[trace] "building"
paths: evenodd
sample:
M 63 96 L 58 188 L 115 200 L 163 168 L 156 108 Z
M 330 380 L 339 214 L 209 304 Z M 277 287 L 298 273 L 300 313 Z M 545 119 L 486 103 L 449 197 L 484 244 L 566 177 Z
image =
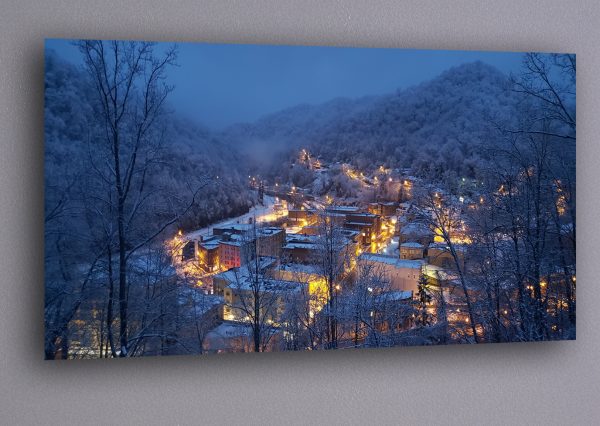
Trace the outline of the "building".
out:
M 287 237 L 285 245 L 283 247 L 283 261 L 289 263 L 299 263 L 303 264 L 315 262 L 322 252 L 324 241 L 322 237 L 318 235 L 292 234 Z M 353 268 L 352 262 L 357 253 L 358 247 L 356 242 L 358 237 L 356 232 L 349 230 L 341 230 L 339 237 L 336 242 L 337 246 L 336 252 L 338 253 L 340 261 L 344 261 L 347 269 Z
M 333 211 L 329 210 L 325 210 L 327 211 L 321 213 L 319 219 L 318 223 L 325 223 L 325 222 L 333 224 L 337 226 L 343 227 L 343 226 L 346 221 L 346 214 Z
M 373 311 L 373 323 L 378 332 L 391 334 L 401 332 L 410 329 L 414 323 L 413 313 L 414 309 L 412 305 L 413 295 L 413 291 L 395 291 L 393 290 L 380 293 L 374 296 Z
M 210 331 L 205 337 L 203 343 L 203 351 L 206 353 L 221 353 L 252 352 L 254 347 L 252 328 L 249 324 L 243 324 L 229 321 L 225 321 Z M 262 349 L 269 352 L 277 351 L 281 345 L 282 338 L 281 333 L 278 329 L 273 329 L 268 341 Z
M 317 221 L 317 214 L 313 210 L 301 209 L 288 209 L 288 221 L 291 225 L 298 226 L 305 226 L 314 225 Z
M 272 227 L 265 228 L 258 228 L 256 232 L 258 256 L 281 257 L 283 246 L 286 240 L 286 233 L 282 228 Z
M 361 235 L 359 231 L 357 231 L 350 229 L 343 229 L 342 228 L 341 233 L 345 238 L 349 240 L 350 243 L 357 248 L 358 248 L 358 244 L 360 243 Z
M 248 322 L 250 316 L 254 311 L 255 302 L 259 304 L 260 314 L 260 318 L 268 324 L 276 324 L 280 322 L 285 311 L 286 305 L 289 299 L 291 293 L 295 292 L 299 287 L 299 283 L 293 282 L 287 282 L 264 277 L 256 278 L 258 281 L 251 277 L 242 277 L 237 281 L 230 284 L 224 288 L 224 299 L 223 320 L 242 322 Z M 259 298 L 255 297 L 255 291 L 258 286 Z
M 456 277 L 448 272 L 448 270 L 436 265 L 429 264 L 425 264 L 422 269 L 423 274 L 429 279 L 429 284 L 433 286 L 439 287 L 441 282 L 448 281 L 452 281 L 456 280 Z
M 283 247 L 282 252 L 283 258 L 287 261 L 295 263 L 308 263 L 315 259 L 318 248 L 317 241 L 318 243 L 318 235 L 293 234 L 288 236 L 286 242 Z
M 360 212 L 360 208 L 356 206 L 349 206 L 331 205 L 333 206 L 328 206 L 326 209 L 326 213 L 338 214 L 345 215 L 354 213 L 358 213 Z
M 274 267 L 270 272 L 271 276 L 275 279 L 293 282 L 298 282 L 307 288 L 310 299 L 310 305 L 313 314 L 319 312 L 322 307 L 329 299 L 328 287 L 324 275 L 315 266 L 311 265 L 289 263 L 287 264 L 280 264 Z
M 370 203 L 368 209 L 369 213 L 386 217 L 395 216 L 398 204 L 393 202 L 377 202 L 373 203 Z
M 401 259 L 411 260 L 422 259 L 424 258 L 424 246 L 417 242 L 406 242 L 400 244 L 399 248 L 400 254 Z
M 286 236 L 283 228 L 271 227 L 261 228 L 246 224 L 235 224 L 213 228 L 214 235 L 206 238 L 199 236 L 185 243 L 181 251 L 183 261 L 196 259 L 202 269 L 206 272 L 215 272 L 221 269 L 225 270 L 243 265 L 249 256 L 255 254 L 250 250 L 256 250 L 259 256 L 280 257 Z M 256 248 L 251 247 L 255 242 Z
M 380 231 L 381 223 L 380 216 L 376 214 L 368 213 L 350 213 L 346 215 L 346 222 L 363 223 L 368 224 L 372 227 L 373 231 L 379 233 Z
M 409 242 L 418 242 L 426 247 L 434 240 L 434 233 L 426 224 L 419 222 L 412 222 L 406 223 L 399 220 L 396 225 L 400 243 Z
M 446 269 L 456 269 L 456 263 L 449 246 L 444 243 L 432 243 L 428 245 L 427 254 L 428 263 Z M 464 269 L 465 263 L 465 257 L 466 245 L 454 244 L 453 247 L 457 257 L 460 267 Z
M 417 179 L 411 176 L 406 176 L 401 178 L 400 182 L 400 186 L 398 196 L 399 202 L 404 202 L 411 199 L 413 191 L 413 186 L 417 180 Z
M 197 257 L 201 267 L 207 272 L 212 272 L 217 271 L 220 267 L 220 257 L 219 248 L 220 238 L 214 236 L 197 242 Z
M 398 208 L 396 210 L 396 214 L 400 219 L 400 224 L 406 224 L 410 222 L 415 221 L 417 218 L 418 211 L 411 202 L 404 202 L 398 204 Z
M 404 260 L 394 256 L 390 256 L 381 254 L 364 253 L 359 256 L 359 264 L 369 265 L 378 268 L 389 282 L 389 290 L 402 291 L 410 291 L 414 296 L 418 291 L 418 282 L 424 262 L 423 260 Z
M 192 240 L 190 241 L 184 242 L 182 247 L 181 250 L 181 260 L 184 261 L 192 260 L 196 258 L 196 253 L 198 242 L 197 240 Z
M 354 231 L 358 237 L 358 243 L 362 246 L 371 244 L 371 242 L 375 241 L 377 237 L 377 234 L 372 224 L 363 222 L 345 222 L 344 227 L 349 230 Z
M 363 311 L 357 316 L 357 304 L 355 299 L 351 297 L 340 297 L 337 301 L 337 307 L 340 319 L 337 323 L 338 335 L 342 337 L 338 342 L 338 348 L 350 348 L 376 346 L 381 346 L 384 341 L 392 342 L 397 341 L 398 337 L 413 326 L 415 309 L 414 308 L 412 291 L 404 291 L 390 290 L 370 293 L 359 308 Z
M 179 307 L 178 316 L 187 320 L 178 322 L 177 321 L 176 340 L 170 349 L 168 354 L 182 354 L 189 353 L 189 348 L 202 349 L 202 341 L 206 334 L 222 323 L 222 307 L 224 303 L 223 297 L 208 294 L 196 287 L 187 287 L 183 286 L 179 291 Z
M 217 226 L 212 228 L 213 235 L 218 236 L 225 234 L 229 234 L 242 235 L 252 230 L 252 224 L 243 224 L 237 223 L 239 224 L 230 224 L 222 226 Z
M 345 228 L 359 232 L 359 241 L 361 245 L 369 245 L 376 241 L 381 232 L 381 223 L 380 216 L 372 213 L 350 213 L 346 215 L 346 219 L 344 225 Z
M 231 284 L 250 276 L 252 272 L 251 271 L 246 264 L 244 266 L 232 268 L 214 275 L 213 280 L 213 290 L 215 295 L 220 296 L 224 296 L 224 289 Z M 277 259 L 269 257 L 260 258 L 260 266 L 259 264 L 260 271 L 266 275 L 269 275 L 269 271 L 277 265 Z
M 225 270 L 242 266 L 246 261 L 247 253 L 249 242 L 244 240 L 242 236 L 238 234 L 232 234 L 226 233 L 221 236 L 222 237 L 219 243 L 218 253 L 221 268 Z
M 286 311 L 287 304 L 293 300 L 297 300 L 301 290 L 301 283 L 293 281 L 276 280 L 272 278 L 261 276 L 258 282 L 254 277 L 243 277 L 224 288 L 224 302 L 223 319 L 232 321 L 247 322 L 251 312 L 254 312 L 254 306 L 258 299 L 261 320 L 267 324 L 277 326 L 281 321 Z M 255 292 L 258 286 L 259 299 L 255 298 Z
M 224 322 L 212 330 L 205 336 L 203 344 L 203 351 L 206 353 L 224 353 L 247 352 L 251 352 L 253 347 L 252 330 L 249 325 L 228 322 Z
M 224 301 L 222 317 L 225 321 L 248 322 L 254 311 L 254 305 L 258 299 L 261 321 L 269 325 L 277 326 L 281 321 L 287 305 L 290 300 L 297 300 L 303 284 L 297 281 L 290 281 L 274 278 L 271 272 L 277 259 L 266 258 L 262 259 L 259 273 L 246 267 L 236 268 L 214 276 L 213 284 L 216 295 L 223 297 Z M 257 292 L 259 296 L 255 297 Z
M 315 236 L 319 235 L 320 230 L 318 226 L 314 225 L 310 225 L 312 226 L 306 226 L 301 229 L 301 234 L 306 235 L 310 235 Z

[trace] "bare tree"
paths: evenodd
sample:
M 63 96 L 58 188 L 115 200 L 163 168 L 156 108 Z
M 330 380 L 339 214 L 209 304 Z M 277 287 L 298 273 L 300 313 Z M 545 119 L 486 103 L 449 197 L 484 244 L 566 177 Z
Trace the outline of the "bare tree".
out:
M 324 277 L 328 293 L 328 301 L 324 312 L 327 322 L 327 349 L 337 349 L 337 296 L 342 290 L 342 281 L 347 272 L 350 268 L 353 260 L 352 246 L 348 240 L 343 234 L 341 225 L 337 221 L 336 216 L 325 210 L 319 212 L 317 225 L 318 233 L 315 253 L 311 261 L 317 269 L 320 275 Z
M 536 114 L 532 118 L 536 121 L 554 121 L 563 124 L 560 128 L 551 129 L 545 128 L 523 128 L 513 131 L 520 133 L 534 134 L 575 140 L 576 124 L 575 102 L 576 64 L 575 54 L 547 54 L 534 52 L 525 54 L 523 62 L 523 70 L 517 75 L 512 75 L 513 90 L 537 102 Z
M 414 311 L 410 294 L 392 289 L 390 280 L 384 269 L 373 263 L 359 261 L 354 272 L 355 280 L 339 298 L 338 317 L 342 323 L 352 328 L 348 334 L 352 337 L 353 347 L 357 348 L 362 346 L 375 347 L 394 346 L 399 340 L 402 333 L 411 326 Z M 341 341 L 344 336 L 339 336 Z M 343 331 L 345 327 L 340 327 Z
M 233 314 L 234 320 L 246 324 L 251 328 L 254 353 L 264 351 L 271 342 L 272 338 L 279 330 L 281 320 L 286 309 L 286 303 L 288 299 L 288 293 L 297 290 L 298 286 L 272 278 L 268 270 L 272 267 L 273 259 L 261 257 L 259 247 L 260 230 L 254 219 L 247 231 L 242 234 L 239 241 L 242 267 L 232 269 L 234 278 L 229 286 L 231 291 L 229 302 L 226 296 L 226 305 Z
M 432 301 L 431 289 L 429 287 L 430 285 L 428 277 L 421 271 L 417 287 L 418 288 L 417 301 L 418 307 L 417 320 L 417 324 L 423 327 L 430 325 L 432 320 L 428 311 L 428 307 Z
M 551 54 L 527 53 L 523 62 L 523 71 L 517 76 L 512 76 L 513 89 L 535 104 L 528 116 L 526 132 L 532 136 L 531 141 L 539 139 L 538 145 L 547 147 L 547 155 L 538 166 L 553 183 L 556 198 L 550 210 L 554 213 L 552 218 L 559 248 L 559 261 L 563 271 L 570 323 L 575 325 L 575 305 L 574 290 L 576 235 L 575 182 L 575 150 L 561 148 L 560 139 L 566 139 L 569 144 L 576 139 L 576 58 L 574 54 Z M 564 226 L 566 222 L 565 217 L 569 219 L 566 233 Z M 542 138 L 534 138 L 540 134 Z M 542 163 L 545 169 L 541 169 Z
M 416 193 L 414 202 L 417 210 L 418 219 L 427 224 L 436 237 L 442 241 L 450 255 L 452 262 L 451 269 L 458 277 L 467 309 L 469 320 L 469 324 L 473 337 L 475 343 L 479 343 L 474 312 L 474 306 L 471 293 L 468 284 L 465 257 L 461 252 L 462 248 L 455 242 L 454 234 L 460 231 L 465 226 L 461 211 L 462 207 L 451 197 L 445 196 L 441 191 L 429 186 Z
M 128 278 L 128 261 L 135 252 L 146 246 L 171 225 L 177 221 L 193 203 L 197 191 L 191 190 L 191 203 L 165 194 L 159 199 L 156 191 L 148 188 L 148 179 L 153 169 L 161 160 L 161 138 L 159 122 L 165 111 L 165 100 L 173 88 L 165 83 L 167 69 L 175 64 L 176 47 L 169 48 L 162 56 L 155 55 L 153 43 L 136 42 L 87 40 L 76 43 L 85 60 L 85 67 L 94 85 L 94 104 L 97 108 L 96 123 L 97 137 L 93 139 L 94 151 L 91 161 L 92 167 L 109 194 L 99 200 L 99 214 L 108 216 L 115 225 L 115 250 L 117 269 L 119 319 L 119 356 L 127 356 L 129 347 L 128 328 L 129 291 Z M 150 211 L 164 218 L 157 226 L 148 227 L 148 215 Z M 112 257 L 112 244 L 107 254 Z
M 326 347 L 327 342 L 328 326 L 321 311 L 327 303 L 328 297 L 328 291 L 323 288 L 322 284 L 324 280 L 312 265 L 304 265 L 293 263 L 284 255 L 280 260 L 281 267 L 285 272 L 285 277 L 291 281 L 299 284 L 299 289 L 287 297 L 286 308 L 282 321 L 286 350 L 298 350 L 306 348 L 313 350 Z
M 505 293 L 501 296 L 506 301 L 496 300 L 495 332 L 507 332 L 506 337 L 512 339 L 513 327 L 518 326 L 518 339 L 529 340 L 547 339 L 566 329 L 575 332 L 575 235 L 576 231 L 575 196 L 575 159 L 576 119 L 575 99 L 576 65 L 574 55 L 529 53 L 525 55 L 521 72 L 511 77 L 513 90 L 522 95 L 521 102 L 515 110 L 518 120 L 496 125 L 500 139 L 490 151 L 489 186 L 485 195 L 486 204 L 479 207 L 479 235 L 488 265 L 482 264 L 480 278 Z M 558 320 L 565 305 L 567 309 L 567 323 L 563 324 Z M 511 302 L 513 290 L 518 306 L 514 307 Z M 496 283 L 488 281 L 493 276 Z

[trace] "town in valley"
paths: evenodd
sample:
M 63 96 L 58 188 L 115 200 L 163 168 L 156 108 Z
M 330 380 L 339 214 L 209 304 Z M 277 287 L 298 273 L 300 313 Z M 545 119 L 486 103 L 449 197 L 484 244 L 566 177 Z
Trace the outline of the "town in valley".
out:
M 206 129 L 178 116 L 169 106 L 179 87 L 169 83 L 171 69 L 189 48 L 140 42 L 77 41 L 49 46 L 76 59 L 73 65 L 49 48 L 46 53 L 46 256 L 45 355 L 47 359 L 331 350 L 409 346 L 517 342 L 574 339 L 576 318 L 575 215 L 575 55 L 522 54 L 510 75 L 478 62 L 458 66 L 419 86 L 392 94 L 289 108 L 250 124 L 234 124 L 221 131 Z

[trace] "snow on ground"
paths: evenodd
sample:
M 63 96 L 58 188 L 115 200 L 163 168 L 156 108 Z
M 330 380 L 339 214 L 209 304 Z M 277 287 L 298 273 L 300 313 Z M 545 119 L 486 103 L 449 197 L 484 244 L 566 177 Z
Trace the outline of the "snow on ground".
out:
M 257 205 L 253 207 L 245 214 L 232 218 L 226 219 L 217 223 L 212 224 L 207 227 L 196 230 L 185 234 L 184 238 L 189 239 L 195 239 L 201 236 L 206 237 L 212 235 L 212 229 L 215 227 L 223 227 L 230 225 L 241 223 L 248 223 L 250 218 L 256 217 L 257 222 L 262 222 L 261 218 L 267 217 L 271 215 L 275 214 L 274 206 L 275 204 L 275 197 L 265 195 L 263 199 L 264 201 L 264 205 Z
M 382 254 L 388 255 L 399 256 L 399 238 L 397 237 L 392 237 L 388 245 L 387 245 L 380 250 L 378 251 Z

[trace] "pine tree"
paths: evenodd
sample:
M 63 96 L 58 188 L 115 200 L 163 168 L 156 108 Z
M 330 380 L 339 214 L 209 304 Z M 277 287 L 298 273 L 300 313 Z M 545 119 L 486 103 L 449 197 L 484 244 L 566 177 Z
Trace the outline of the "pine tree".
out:
M 431 302 L 432 298 L 429 287 L 429 281 L 427 276 L 421 271 L 417 285 L 418 289 L 418 306 L 417 325 L 421 327 L 425 326 L 430 325 L 431 321 L 429 314 L 427 312 L 427 305 Z

